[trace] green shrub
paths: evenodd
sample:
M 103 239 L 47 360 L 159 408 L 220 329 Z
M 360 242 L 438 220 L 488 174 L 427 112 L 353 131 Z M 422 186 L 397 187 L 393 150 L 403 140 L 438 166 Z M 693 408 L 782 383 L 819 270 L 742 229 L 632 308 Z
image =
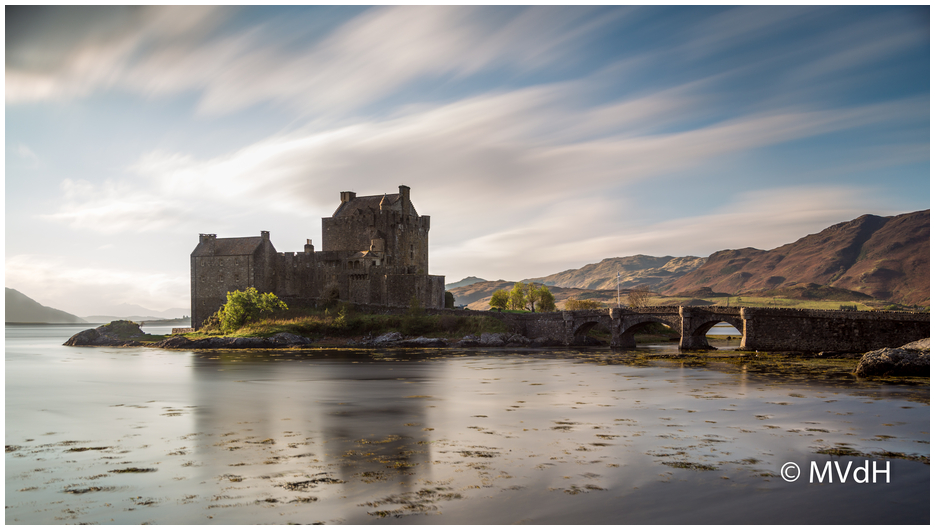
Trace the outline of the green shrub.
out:
M 564 309 L 569 311 L 574 310 L 588 310 L 599 309 L 603 306 L 600 302 L 593 300 L 587 300 L 569 299 L 564 302 Z
M 231 332 L 239 329 L 248 323 L 257 321 L 261 315 L 272 313 L 277 310 L 286 310 L 288 306 L 272 293 L 259 293 L 256 288 L 251 287 L 243 291 L 227 292 L 227 302 L 221 307 L 217 313 L 221 331 L 226 332 Z
M 410 300 L 408 312 L 408 316 L 420 316 L 424 314 L 424 308 L 420 300 L 416 296 L 412 296 Z
M 510 301 L 510 294 L 505 290 L 497 290 L 492 293 L 491 298 L 489 303 L 492 308 L 496 308 L 502 310 L 506 309 Z

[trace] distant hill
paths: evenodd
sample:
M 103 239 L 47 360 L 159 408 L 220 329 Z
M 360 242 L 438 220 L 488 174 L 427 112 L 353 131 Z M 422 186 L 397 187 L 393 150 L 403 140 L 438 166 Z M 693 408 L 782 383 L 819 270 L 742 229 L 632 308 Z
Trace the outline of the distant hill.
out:
M 834 225 L 816 234 L 810 234 L 792 243 L 767 251 L 751 248 L 719 251 L 711 255 L 702 266 L 675 280 L 661 293 L 669 295 L 692 292 L 704 287 L 730 294 L 774 293 L 808 287 L 805 292 L 812 292 L 821 287 L 834 288 L 836 299 L 847 299 L 847 291 L 852 293 L 851 300 L 859 300 L 868 297 L 906 305 L 929 305 L 930 271 L 930 210 L 925 210 L 891 217 L 865 215 L 851 221 Z
M 445 289 L 448 290 L 469 285 L 480 282 L 485 282 L 486 280 L 477 277 L 469 276 L 457 282 L 445 285 Z
M 144 322 L 170 320 L 184 320 L 180 317 L 179 319 L 168 319 L 164 317 L 148 315 L 149 316 L 133 315 L 92 315 L 83 317 L 88 323 L 109 323 L 116 320 L 128 320 L 134 322 Z
M 487 282 L 479 282 L 466 286 L 451 289 L 456 305 L 466 305 L 469 309 L 480 310 L 489 310 L 489 300 L 494 291 L 502 289 L 511 290 L 516 282 L 499 280 Z M 564 288 L 550 285 L 549 290 L 554 296 L 556 304 L 561 308 L 561 303 L 570 298 L 581 299 L 592 299 L 596 301 L 613 304 L 616 300 L 616 289 L 610 290 L 596 290 L 576 288 Z M 626 291 L 621 290 L 621 297 L 626 296 Z
M 82 323 L 87 321 L 79 317 L 63 311 L 45 306 L 14 289 L 5 288 L 5 321 L 12 323 Z
M 620 289 L 630 289 L 640 285 L 644 285 L 655 291 L 660 291 L 670 286 L 674 281 L 704 264 L 707 258 L 693 257 L 657 257 L 642 255 L 625 257 L 607 258 L 598 263 L 585 265 L 579 269 L 573 269 L 548 276 L 523 280 L 544 284 L 549 286 L 568 287 L 596 290 L 617 289 L 617 273 L 620 273 Z
M 189 308 L 172 308 L 167 310 L 161 311 L 149 309 L 135 304 L 125 304 L 94 307 L 94 315 L 82 317 L 91 322 L 102 322 L 107 323 L 117 319 L 122 319 L 134 321 L 165 319 L 174 319 L 186 317 L 191 314 Z

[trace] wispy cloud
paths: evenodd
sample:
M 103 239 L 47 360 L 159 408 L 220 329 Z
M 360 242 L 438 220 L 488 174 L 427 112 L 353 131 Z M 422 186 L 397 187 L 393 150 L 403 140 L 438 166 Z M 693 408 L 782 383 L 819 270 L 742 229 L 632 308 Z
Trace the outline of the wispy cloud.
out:
M 122 183 L 63 182 L 64 206 L 45 218 L 68 223 L 73 228 L 107 233 L 157 230 L 177 225 L 190 227 L 203 220 L 237 213 L 254 219 L 285 215 L 313 219 L 331 214 L 336 197 L 319 190 L 355 189 L 361 193 L 391 192 L 402 182 L 414 187 L 421 210 L 435 215 L 436 244 L 449 247 L 453 241 L 486 241 L 485 237 L 501 239 L 514 232 L 500 233 L 498 227 L 536 225 L 536 233 L 549 234 L 552 247 L 581 239 L 577 234 L 589 232 L 593 220 L 570 212 L 620 211 L 628 189 L 637 183 L 755 149 L 842 130 L 879 125 L 908 118 L 919 108 L 916 100 L 831 110 L 807 111 L 796 109 L 752 115 L 669 134 L 655 133 L 650 116 L 672 117 L 667 101 L 676 109 L 697 96 L 668 94 L 612 103 L 582 114 L 561 104 L 571 91 L 567 85 L 485 96 L 381 120 L 364 121 L 330 130 L 307 130 L 276 136 L 213 159 L 199 160 L 190 154 L 151 152 L 130 169 L 135 176 Z M 546 123 L 563 124 L 564 134 L 552 134 Z M 555 209 L 571 201 L 590 205 L 579 208 Z M 478 216 L 484 204 L 496 215 Z M 476 220 L 469 224 L 451 221 L 470 217 Z M 631 114 L 620 110 L 638 107 L 643 111 Z
M 54 19 L 20 41 L 14 40 L 6 70 L 7 103 L 47 99 L 65 99 L 86 96 L 95 91 L 117 88 L 150 95 L 170 95 L 193 89 L 201 93 L 199 109 L 207 113 L 227 113 L 265 101 L 304 111 L 331 112 L 353 109 L 390 96 L 418 80 L 468 76 L 489 68 L 507 68 L 523 71 L 552 66 L 573 52 L 575 42 L 586 38 L 590 30 L 611 23 L 619 14 L 586 21 L 592 15 L 589 10 L 550 8 L 481 10 L 471 7 L 376 7 L 340 26 L 322 38 L 278 34 L 274 27 L 259 25 L 239 30 L 216 31 L 229 16 L 229 10 L 213 7 L 197 8 L 153 7 L 112 13 L 102 22 L 75 8 L 82 15 L 74 20 Z M 56 32 L 66 23 L 85 25 L 86 32 L 56 36 Z M 120 31 L 96 31 L 113 25 L 122 27 Z M 315 16 L 297 10 L 299 17 Z M 169 23 L 184 19 L 186 24 Z
M 99 309 L 121 304 L 150 304 L 151 309 L 160 310 L 187 305 L 190 285 L 190 278 L 153 270 L 131 270 L 90 264 L 76 263 L 73 259 L 52 255 L 21 255 L 7 257 L 5 263 L 5 286 L 16 289 L 39 302 L 81 316 L 93 314 Z
M 551 223 L 539 224 L 538 219 L 440 248 L 433 256 L 434 266 L 442 270 L 468 271 L 483 278 L 515 280 L 555 273 L 609 257 L 643 254 L 651 255 L 706 256 L 717 250 L 750 247 L 753 241 L 758 248 L 771 249 L 791 242 L 832 225 L 870 212 L 882 215 L 904 213 L 880 203 L 876 190 L 847 187 L 812 186 L 797 186 L 733 194 L 728 203 L 713 212 L 694 216 L 682 216 L 676 211 L 669 220 L 647 224 L 620 218 L 609 204 L 596 201 L 574 200 L 548 213 L 555 214 Z M 658 207 L 667 208 L 662 202 Z

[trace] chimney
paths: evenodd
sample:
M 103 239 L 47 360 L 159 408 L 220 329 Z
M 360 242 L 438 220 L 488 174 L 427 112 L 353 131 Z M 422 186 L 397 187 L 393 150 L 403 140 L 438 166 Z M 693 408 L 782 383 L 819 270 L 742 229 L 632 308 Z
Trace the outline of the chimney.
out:
M 210 254 L 214 255 L 215 251 L 216 234 L 199 234 L 199 243 L 205 246 Z
M 340 193 L 341 203 L 343 204 L 349 202 L 355 198 L 356 196 L 356 192 L 348 191 L 343 191 L 341 192 Z
M 399 194 L 402 198 L 402 211 L 404 215 L 408 215 L 410 207 L 410 188 L 405 185 L 399 185 Z
M 312 242 L 312 239 L 307 239 L 307 243 L 305 244 L 304 251 L 307 254 L 313 254 L 314 252 L 314 246 Z

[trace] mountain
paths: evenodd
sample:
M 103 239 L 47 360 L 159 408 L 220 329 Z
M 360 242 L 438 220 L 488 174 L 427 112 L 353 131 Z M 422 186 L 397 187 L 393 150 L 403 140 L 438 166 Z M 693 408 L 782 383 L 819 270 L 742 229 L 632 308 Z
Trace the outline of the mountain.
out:
M 79 317 L 63 311 L 42 305 L 16 290 L 5 287 L 5 321 L 20 323 L 82 323 L 86 321 Z
M 930 210 L 889 217 L 865 215 L 851 221 L 834 225 L 816 234 L 810 234 L 792 243 L 767 251 L 750 248 L 720 251 L 712 254 L 702 266 L 675 280 L 661 293 L 669 295 L 696 291 L 701 288 L 733 294 L 747 294 L 755 292 L 768 292 L 804 286 L 827 287 L 854 292 L 853 300 L 868 297 L 906 305 L 929 305 Z
M 91 315 L 83 317 L 88 323 L 109 323 L 118 320 L 128 320 L 134 322 L 145 322 L 171 320 L 186 320 L 180 317 L 175 319 L 158 316 L 134 315 Z
M 494 291 L 504 289 L 510 291 L 516 282 L 500 280 L 492 281 L 477 282 L 470 285 L 455 288 L 450 290 L 455 297 L 456 306 L 465 305 L 470 309 L 479 310 L 488 310 L 490 297 Z M 577 288 L 570 288 L 551 286 L 549 288 L 555 299 L 555 303 L 559 305 L 569 298 L 582 299 L 591 299 L 601 302 L 613 304 L 616 299 L 616 289 L 610 290 L 596 290 Z M 625 297 L 625 292 L 620 295 Z
M 607 258 L 598 263 L 586 265 L 579 269 L 573 269 L 548 276 L 523 280 L 527 282 L 541 283 L 549 286 L 572 287 L 594 290 L 617 289 L 617 273 L 620 273 L 620 289 L 629 289 L 640 285 L 644 285 L 655 291 L 663 290 L 680 277 L 705 264 L 706 258 L 692 257 L 657 257 L 642 255 L 625 257 Z
M 455 305 L 458 306 L 462 305 L 467 306 L 481 300 L 488 300 L 494 291 L 502 289 L 511 289 L 516 282 L 500 280 L 496 281 L 489 281 L 477 282 L 464 286 L 448 289 L 455 297 Z M 482 309 L 487 309 L 487 306 Z
M 486 280 L 476 277 L 471 276 L 463 279 L 457 282 L 445 285 L 446 291 L 456 288 L 470 285 L 476 283 L 481 282 L 485 282 Z
M 190 315 L 190 310 L 186 308 L 174 308 L 163 311 L 148 309 L 138 305 L 125 303 L 117 305 L 104 307 L 97 307 L 94 315 L 82 317 L 91 322 L 102 322 L 106 323 L 114 320 L 123 319 L 134 321 L 138 321 L 168 319 L 175 319 Z

